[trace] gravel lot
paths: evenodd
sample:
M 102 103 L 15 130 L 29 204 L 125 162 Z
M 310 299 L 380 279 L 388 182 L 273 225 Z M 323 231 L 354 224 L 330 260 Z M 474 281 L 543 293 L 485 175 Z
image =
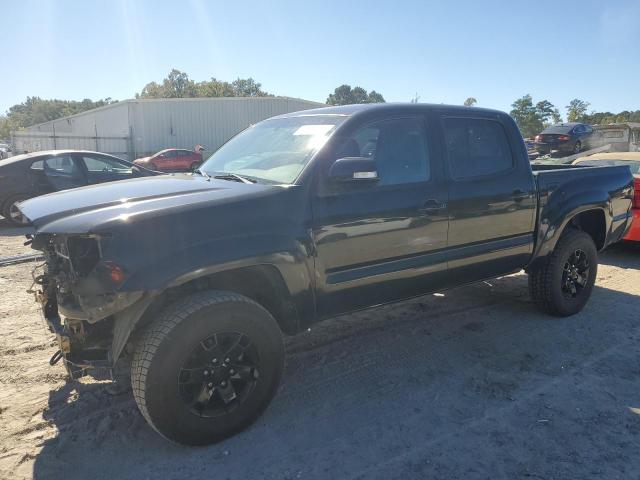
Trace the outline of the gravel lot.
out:
M 89 380 L 67 385 L 62 366 L 49 367 L 48 360 L 56 348 L 29 294 L 31 264 L 0 267 L 0 322 L 0 478 L 74 479 L 149 478 L 295 478 L 582 479 L 627 479 L 640 477 L 640 271 L 640 248 L 623 244 L 603 253 L 593 298 L 582 313 L 567 319 L 550 318 L 534 311 L 528 297 L 524 273 L 327 321 L 310 331 L 287 340 L 288 360 L 281 391 L 263 417 L 249 430 L 225 442 L 204 448 L 186 448 L 167 443 L 146 425 L 129 394 L 113 397 L 104 393 L 104 385 Z M 21 236 L 6 228 L 0 230 L 0 256 L 30 253 Z

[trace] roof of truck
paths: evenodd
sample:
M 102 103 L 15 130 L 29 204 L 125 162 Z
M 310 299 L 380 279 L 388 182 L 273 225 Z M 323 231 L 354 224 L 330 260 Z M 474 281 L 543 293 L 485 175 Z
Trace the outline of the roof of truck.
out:
M 475 107 L 469 107 L 457 105 L 431 104 L 419 103 L 373 103 L 369 104 L 355 104 L 336 106 L 330 106 L 288 113 L 273 118 L 283 118 L 304 116 L 317 115 L 333 115 L 350 116 L 357 113 L 367 111 L 373 111 L 414 110 L 418 111 L 431 110 L 444 110 L 460 113 L 474 111 L 479 112 L 496 114 L 498 113 L 502 114 L 505 113 L 497 110 Z

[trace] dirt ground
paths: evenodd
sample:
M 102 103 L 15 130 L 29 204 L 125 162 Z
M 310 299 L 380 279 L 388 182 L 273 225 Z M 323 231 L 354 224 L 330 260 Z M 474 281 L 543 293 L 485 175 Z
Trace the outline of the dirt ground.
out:
M 0 267 L 0 478 L 22 479 L 253 478 L 295 479 L 299 478 L 578 479 L 640 479 L 640 472 L 640 247 L 618 246 L 601 255 L 601 265 L 593 297 L 584 312 L 567 319 L 550 318 L 534 311 L 527 295 L 526 275 L 519 274 L 325 322 L 312 330 L 287 340 L 287 365 L 281 390 L 262 418 L 250 429 L 220 444 L 201 448 L 186 448 L 166 442 L 146 425 L 129 393 L 114 397 L 104 393 L 104 384 L 94 382 L 66 383 L 62 365 L 48 366 L 48 359 L 57 350 L 29 294 L 31 264 Z M 30 253 L 7 229 L 0 231 L 0 252 Z

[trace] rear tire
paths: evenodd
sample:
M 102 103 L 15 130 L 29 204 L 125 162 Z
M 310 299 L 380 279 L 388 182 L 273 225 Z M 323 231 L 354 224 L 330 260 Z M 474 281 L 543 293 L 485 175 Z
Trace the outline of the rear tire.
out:
M 574 146 L 573 153 L 576 154 L 580 153 L 581 149 L 582 151 L 582 146 L 580 141 L 576 141 L 575 145 Z
M 192 295 L 167 308 L 147 330 L 138 343 L 132 362 L 132 386 L 135 400 L 141 412 L 150 425 L 163 436 L 172 441 L 189 445 L 202 445 L 222 440 L 242 430 L 254 422 L 269 404 L 278 387 L 284 366 L 284 350 L 282 337 L 278 324 L 268 311 L 255 302 L 239 294 L 221 291 L 212 291 Z
M 570 227 L 560 238 L 553 252 L 546 257 L 541 263 L 529 271 L 529 289 L 531 297 L 537 308 L 546 313 L 561 317 L 569 316 L 581 311 L 589 299 L 596 279 L 598 262 L 597 249 L 592 238 L 584 232 Z

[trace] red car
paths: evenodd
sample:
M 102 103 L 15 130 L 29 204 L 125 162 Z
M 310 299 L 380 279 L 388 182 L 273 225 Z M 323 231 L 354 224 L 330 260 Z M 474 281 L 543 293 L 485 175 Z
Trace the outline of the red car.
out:
M 150 169 L 158 171 L 175 172 L 181 172 L 192 171 L 198 167 L 202 162 L 202 157 L 200 153 L 191 150 L 181 149 L 164 149 L 151 156 L 135 159 L 134 164 Z
M 633 220 L 631 228 L 623 239 L 631 241 L 640 241 L 640 152 L 613 152 L 609 153 L 599 153 L 585 157 L 581 157 L 573 162 L 574 165 L 591 166 L 625 165 L 629 166 L 634 178 L 634 184 L 635 194 L 632 207 L 633 215 Z

